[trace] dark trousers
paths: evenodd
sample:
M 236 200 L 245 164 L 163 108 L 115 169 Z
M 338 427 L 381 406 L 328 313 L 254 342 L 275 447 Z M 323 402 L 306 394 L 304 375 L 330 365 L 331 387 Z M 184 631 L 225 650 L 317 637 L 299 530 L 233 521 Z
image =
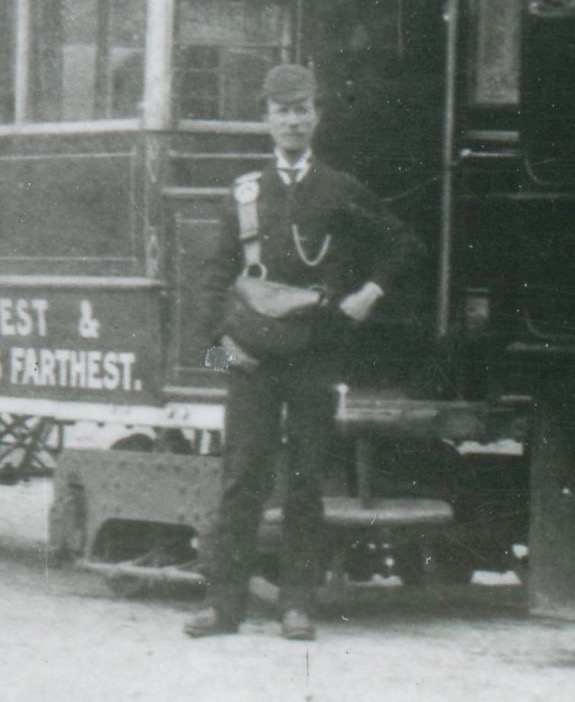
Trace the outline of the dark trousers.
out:
M 224 459 L 224 485 L 218 524 L 210 540 L 211 562 L 209 600 L 239 620 L 243 617 L 247 596 L 248 581 L 253 571 L 257 534 L 264 503 L 271 491 L 281 437 L 282 407 L 287 406 L 287 420 L 285 426 L 289 456 L 286 469 L 283 511 L 283 545 L 281 555 L 280 588 L 280 604 L 283 611 L 295 607 L 308 610 L 312 607 L 318 576 L 318 553 L 322 536 L 323 514 L 321 495 L 321 479 L 327 465 L 333 433 L 335 399 L 323 367 L 315 362 L 278 362 L 264 364 L 250 374 L 235 370 L 230 373 L 226 419 L 226 449 Z

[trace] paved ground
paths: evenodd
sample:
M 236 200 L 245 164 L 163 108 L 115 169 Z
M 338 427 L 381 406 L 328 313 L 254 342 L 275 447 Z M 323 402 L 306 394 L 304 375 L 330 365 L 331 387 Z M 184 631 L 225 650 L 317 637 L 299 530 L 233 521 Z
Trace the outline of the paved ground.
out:
M 575 625 L 526 618 L 523 589 L 512 576 L 493 578 L 479 575 L 471 587 L 406 589 L 398 586 L 350 588 L 322 604 L 318 641 L 310 644 L 283 641 L 278 635 L 278 624 L 265 618 L 262 604 L 255 601 L 251 618 L 244 624 L 240 635 L 200 641 L 189 640 L 180 633 L 186 611 L 195 605 L 193 599 L 122 600 L 114 597 L 98 577 L 74 571 L 54 570 L 47 565 L 45 545 L 47 512 L 51 498 L 50 480 L 36 480 L 28 484 L 0 488 L 0 672 L 0 702 L 113 702 L 131 700 L 162 702 L 376 702 L 481 702 L 566 702 L 575 696 Z

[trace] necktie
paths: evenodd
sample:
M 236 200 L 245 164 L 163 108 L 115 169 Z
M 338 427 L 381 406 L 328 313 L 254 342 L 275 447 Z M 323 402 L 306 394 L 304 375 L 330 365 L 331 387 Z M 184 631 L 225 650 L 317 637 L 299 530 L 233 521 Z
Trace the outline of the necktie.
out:
M 284 177 L 283 179 L 286 185 L 293 185 L 297 183 L 297 177 L 300 169 L 292 168 L 280 168 L 279 171 Z

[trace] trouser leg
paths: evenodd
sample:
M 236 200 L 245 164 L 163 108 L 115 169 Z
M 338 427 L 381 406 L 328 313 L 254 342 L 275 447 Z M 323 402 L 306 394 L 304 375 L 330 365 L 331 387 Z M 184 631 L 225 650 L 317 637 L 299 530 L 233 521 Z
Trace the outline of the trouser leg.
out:
M 268 494 L 271 486 L 274 459 L 277 448 L 280 404 L 277 399 L 273 375 L 261 369 L 249 374 L 232 371 L 229 383 L 226 416 L 226 445 L 224 457 L 224 482 L 218 522 L 209 542 L 210 558 L 210 581 L 208 593 L 211 602 L 238 620 L 243 617 L 246 602 L 248 582 L 252 571 L 256 547 L 256 539 L 264 501 Z
M 335 401 L 331 391 L 325 386 L 313 382 L 313 378 L 306 374 L 297 384 L 293 383 L 288 402 L 288 439 L 290 447 L 290 458 L 286 483 L 286 493 L 284 505 L 284 532 L 280 589 L 280 604 L 283 611 L 292 608 L 300 608 L 309 611 L 313 606 L 319 575 L 319 560 L 323 538 L 323 509 L 321 489 L 322 479 L 328 464 L 334 431 L 334 418 Z

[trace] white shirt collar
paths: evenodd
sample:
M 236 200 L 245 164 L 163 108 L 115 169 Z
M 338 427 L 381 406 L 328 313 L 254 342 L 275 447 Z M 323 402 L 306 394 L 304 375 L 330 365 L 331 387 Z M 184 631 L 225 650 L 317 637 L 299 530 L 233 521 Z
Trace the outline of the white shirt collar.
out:
M 280 151 L 276 148 L 274 153 L 276 158 L 276 167 L 280 178 L 286 185 L 290 185 L 292 181 L 289 173 L 295 173 L 295 182 L 298 183 L 302 181 L 309 171 L 311 165 L 310 161 L 312 155 L 309 147 L 295 164 L 290 164 Z

